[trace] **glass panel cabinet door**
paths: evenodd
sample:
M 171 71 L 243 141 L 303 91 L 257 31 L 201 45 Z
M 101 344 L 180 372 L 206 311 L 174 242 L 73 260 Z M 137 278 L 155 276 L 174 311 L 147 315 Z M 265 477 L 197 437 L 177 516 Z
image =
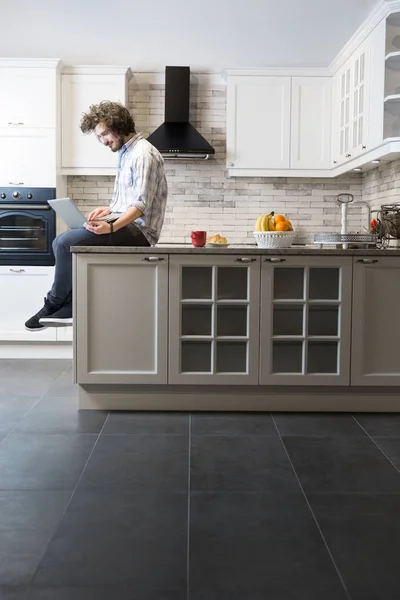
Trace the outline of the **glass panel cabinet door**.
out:
M 352 264 L 352 257 L 287 257 L 262 257 L 261 280 L 261 307 L 260 384 L 299 385 L 349 385 Z
M 169 349 L 169 384 L 258 384 L 260 269 L 260 256 L 212 255 L 214 256 L 172 256 L 170 263 L 169 308 L 170 312 Z

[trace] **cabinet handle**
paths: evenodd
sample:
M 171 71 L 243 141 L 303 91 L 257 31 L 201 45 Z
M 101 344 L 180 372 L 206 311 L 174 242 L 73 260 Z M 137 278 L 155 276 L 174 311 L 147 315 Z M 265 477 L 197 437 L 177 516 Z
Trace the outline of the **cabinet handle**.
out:
M 234 165 L 234 163 L 232 162 L 228 162 L 228 166 L 233 167 Z
M 357 261 L 355 262 L 366 264 L 371 264 L 379 262 L 378 259 L 375 259 L 367 258 L 365 259 L 357 259 Z
M 337 164 L 337 160 L 335 160 L 334 159 L 333 164 Z
M 366 145 L 362 145 L 362 149 L 366 149 L 367 148 Z
M 19 126 L 25 124 L 22 122 L 8 122 L 9 125 L 15 126 Z
M 24 182 L 15 182 L 11 181 L 10 180 L 9 185 L 24 185 Z
M 25 269 L 21 268 L 20 269 L 16 269 L 10 268 L 10 272 L 17 273 L 21 273 L 25 272 Z
M 265 262 L 277 263 L 284 262 L 287 260 L 284 258 L 280 258 L 274 257 L 272 258 L 267 258 L 266 257 Z
M 240 257 L 235 259 L 236 262 L 247 263 L 255 262 L 256 260 L 256 258 L 244 257 Z
M 350 158 L 351 156 L 350 152 L 349 154 L 348 152 L 345 156 L 347 157 L 345 158 Z
M 152 262 L 157 262 L 165 260 L 164 257 L 150 256 L 142 259 L 143 261 Z

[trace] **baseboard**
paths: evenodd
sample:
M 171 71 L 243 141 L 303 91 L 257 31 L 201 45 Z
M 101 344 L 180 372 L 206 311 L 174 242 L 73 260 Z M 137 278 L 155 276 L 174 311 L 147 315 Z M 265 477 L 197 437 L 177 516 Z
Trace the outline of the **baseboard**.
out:
M 0 359 L 36 359 L 41 358 L 58 359 L 73 358 L 72 342 L 59 343 L 28 343 L 15 343 L 12 342 L 0 344 Z

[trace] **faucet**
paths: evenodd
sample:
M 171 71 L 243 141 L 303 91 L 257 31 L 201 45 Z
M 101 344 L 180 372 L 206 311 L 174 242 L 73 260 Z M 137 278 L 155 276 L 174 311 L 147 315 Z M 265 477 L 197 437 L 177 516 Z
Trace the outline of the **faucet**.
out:
M 347 235 L 347 205 L 355 200 L 353 194 L 347 193 L 343 193 L 336 196 L 336 200 L 339 205 L 341 205 L 341 235 Z M 343 249 L 347 249 L 349 244 L 345 242 L 341 244 Z

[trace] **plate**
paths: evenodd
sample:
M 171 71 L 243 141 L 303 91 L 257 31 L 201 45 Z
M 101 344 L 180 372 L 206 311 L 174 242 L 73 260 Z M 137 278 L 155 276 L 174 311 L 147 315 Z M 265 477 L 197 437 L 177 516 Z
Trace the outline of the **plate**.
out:
M 206 243 L 206 247 L 219 248 L 225 248 L 229 246 L 229 245 L 227 242 L 226 244 L 220 243 Z

